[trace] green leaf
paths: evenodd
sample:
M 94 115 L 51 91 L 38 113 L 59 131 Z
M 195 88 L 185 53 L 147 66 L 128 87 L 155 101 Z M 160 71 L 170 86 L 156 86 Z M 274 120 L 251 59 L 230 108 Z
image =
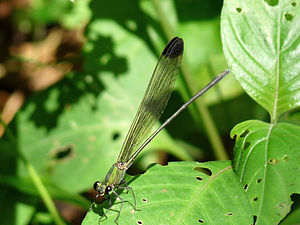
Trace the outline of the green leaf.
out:
M 207 224 L 215 225 L 236 224 L 251 224 L 253 221 L 250 205 L 246 196 L 241 187 L 229 161 L 219 161 L 217 162 L 198 163 L 196 162 L 181 162 L 171 163 L 167 166 L 162 166 L 156 165 L 148 170 L 146 173 L 136 178 L 129 186 L 132 187 L 136 196 L 138 212 L 133 210 L 134 201 L 131 193 L 122 192 L 121 197 L 125 201 L 118 221 L 120 225 L 127 224 Z M 95 205 L 88 213 L 83 223 L 85 225 L 97 223 L 100 217 L 108 208 L 107 200 L 105 205 Z M 116 201 L 107 215 L 107 219 L 103 218 L 102 224 L 112 224 L 118 214 L 120 206 L 120 202 Z
M 263 224 L 264 225 L 278 224 L 288 213 L 292 204 L 290 197 L 293 193 L 300 193 L 299 167 L 300 161 L 300 153 L 299 149 L 300 143 L 300 127 L 286 123 L 270 124 L 259 121 L 246 121 L 235 126 L 231 133 L 231 137 L 236 136 L 236 142 L 234 152 L 235 156 L 234 161 L 234 167 L 247 194 L 248 194 L 255 216 L 257 216 L 257 225 Z
M 273 122 L 283 113 L 300 105 L 300 64 L 299 60 L 300 54 L 300 36 L 299 32 L 300 28 L 300 6 L 293 1 L 289 0 L 281 0 L 274 4 L 269 5 L 265 0 L 257 1 L 247 0 L 243 1 L 235 0 L 226 0 L 222 11 L 221 24 L 221 29 L 224 52 L 228 63 L 234 75 L 247 93 L 270 113 Z

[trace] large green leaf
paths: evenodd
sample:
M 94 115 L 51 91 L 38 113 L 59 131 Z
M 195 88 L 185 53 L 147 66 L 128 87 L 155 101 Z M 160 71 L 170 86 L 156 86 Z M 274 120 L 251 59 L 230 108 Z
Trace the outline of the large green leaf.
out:
M 246 92 L 269 112 L 273 122 L 284 112 L 300 105 L 300 61 L 298 60 L 300 56 L 300 4 L 292 0 L 287 0 L 273 1 L 274 4 L 270 5 L 264 0 L 257 1 L 247 0 L 243 1 L 235 0 L 225 0 L 221 20 L 221 27 L 223 46 L 227 61 L 234 75 L 241 84 Z
M 270 124 L 258 121 L 246 121 L 234 127 L 231 133 L 232 138 L 236 134 L 235 156 L 234 161 L 234 167 L 247 194 L 248 194 L 254 213 L 257 218 L 257 225 L 265 225 L 278 224 L 288 213 L 292 204 L 290 197 L 293 193 L 300 193 L 299 165 L 300 165 L 300 153 L 299 149 L 300 143 L 300 127 L 286 123 Z
M 133 188 L 137 202 L 137 208 L 141 211 L 134 211 L 133 207 L 130 203 L 135 204 L 131 193 L 122 192 L 121 196 L 125 201 L 120 217 L 118 221 L 120 225 L 127 224 L 200 224 L 220 225 L 233 224 L 239 225 L 242 224 L 251 224 L 253 220 L 250 204 L 233 170 L 229 161 L 219 161 L 217 162 L 198 163 L 196 162 L 181 162 L 171 163 L 167 166 L 162 166 L 156 165 L 148 170 L 147 172 L 134 180 L 129 186 Z M 104 204 L 105 209 L 102 205 L 97 205 L 91 208 L 83 222 L 84 225 L 96 224 L 103 213 L 107 210 L 108 204 Z M 113 206 L 112 210 L 108 211 L 107 218 L 100 224 L 112 224 L 118 214 L 120 203 L 116 201 Z

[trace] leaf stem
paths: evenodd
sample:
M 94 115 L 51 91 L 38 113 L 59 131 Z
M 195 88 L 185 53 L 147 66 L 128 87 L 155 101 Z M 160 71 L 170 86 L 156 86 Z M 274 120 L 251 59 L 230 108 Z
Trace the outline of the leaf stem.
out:
M 228 160 L 229 158 L 226 151 L 216 127 L 207 107 L 202 100 L 195 101 L 197 112 L 201 117 L 203 121 L 204 127 L 213 150 L 215 155 L 216 159 L 221 160 Z M 160 0 L 151 0 L 154 6 L 160 19 L 161 26 L 165 34 L 169 39 L 173 38 L 175 32 L 174 31 L 168 19 L 165 15 L 167 15 L 163 10 Z M 183 59 L 181 67 L 184 82 L 186 86 L 186 89 L 190 90 L 191 93 L 196 93 L 198 89 L 197 85 L 193 85 L 197 83 L 196 81 L 195 83 L 192 77 L 192 73 L 185 59 Z

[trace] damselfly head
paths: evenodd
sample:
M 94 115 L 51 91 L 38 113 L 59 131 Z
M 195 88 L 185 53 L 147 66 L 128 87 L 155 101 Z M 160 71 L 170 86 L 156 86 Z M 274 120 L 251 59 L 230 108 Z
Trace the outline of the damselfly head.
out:
M 97 196 L 104 196 L 105 194 L 109 195 L 113 188 L 111 187 L 113 186 L 103 183 L 102 183 L 98 181 L 96 181 L 93 186 L 94 190 L 98 192 Z
M 99 196 L 103 196 L 105 193 L 105 191 L 106 185 L 105 185 L 98 181 L 96 181 L 93 186 L 94 190 L 97 191 Z

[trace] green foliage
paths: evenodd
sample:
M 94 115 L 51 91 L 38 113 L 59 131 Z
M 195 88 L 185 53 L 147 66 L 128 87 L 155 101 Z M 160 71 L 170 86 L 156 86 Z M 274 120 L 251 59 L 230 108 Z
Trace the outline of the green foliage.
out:
M 201 223 L 213 225 L 238 224 L 250 224 L 252 220 L 251 208 L 247 198 L 233 170 L 229 161 L 206 162 L 205 163 L 187 162 L 169 163 L 168 167 L 156 165 L 148 170 L 145 174 L 134 180 L 130 185 L 135 191 L 138 211 L 134 211 L 133 206 L 129 203 L 135 203 L 130 192 L 121 195 L 125 202 L 118 222 L 121 224 L 139 224 L 138 220 L 144 224 L 201 224 Z M 98 214 L 102 215 L 102 210 L 107 211 L 96 205 L 90 209 L 84 221 L 84 225 L 93 224 L 100 218 Z M 120 206 L 120 202 L 116 201 L 107 215 L 107 219 L 103 218 L 101 224 L 112 224 L 118 214 Z
M 205 163 L 188 162 L 170 163 L 165 166 L 152 166 L 145 174 L 135 177 L 126 177 L 136 196 L 138 212 L 133 210 L 134 199 L 131 192 L 116 190 L 125 201 L 119 220 L 119 224 L 210 224 L 267 224 L 296 224 L 300 214 L 298 205 L 293 205 L 292 195 L 299 194 L 299 170 L 300 114 L 297 108 L 300 102 L 299 41 L 299 3 L 295 1 L 243 1 L 225 0 L 221 18 L 221 41 L 219 24 L 220 4 L 218 9 L 215 1 L 177 1 L 166 0 L 160 2 L 176 35 L 185 40 L 185 64 L 192 75 L 192 80 L 198 91 L 217 74 L 229 66 L 232 73 L 202 98 L 201 106 L 209 105 L 219 131 L 223 137 L 228 137 L 232 126 L 231 137 L 236 137 L 233 160 L 233 170 L 229 161 L 213 161 Z M 162 24 L 164 20 L 157 11 L 152 1 L 94 1 L 76 0 L 74 4 L 69 1 L 46 1 L 36 0 L 31 8 L 15 15 L 18 22 L 28 20 L 35 24 L 52 24 L 57 23 L 69 28 L 74 27 L 79 28 L 92 16 L 85 30 L 86 41 L 83 48 L 83 69 L 79 72 L 69 73 L 63 80 L 28 99 L 0 140 L 0 168 L 1 176 L 0 185 L 4 187 L 0 194 L 0 208 L 3 213 L 0 224 L 52 223 L 51 218 L 41 209 L 38 198 L 41 194 L 32 177 L 24 158 L 36 171 L 52 198 L 87 208 L 89 203 L 78 194 L 91 189 L 94 181 L 104 178 L 108 170 L 115 161 L 161 51 L 168 38 Z M 200 119 L 196 109 L 191 107 L 150 143 L 137 161 L 137 168 L 139 162 L 152 162 L 152 156 L 161 150 L 180 160 L 204 160 L 214 158 L 203 123 L 205 117 Z M 179 76 L 175 93 L 163 116 L 162 121 L 174 112 L 190 94 L 185 79 Z M 82 224 L 97 224 L 99 219 L 109 206 L 106 200 L 103 204 L 93 204 Z M 110 210 L 100 224 L 112 224 L 119 212 Z M 114 199 L 113 210 L 119 210 L 121 201 Z M 270 114 L 271 123 L 261 122 L 268 120 L 265 109 Z M 238 82 L 251 98 L 243 94 Z M 257 120 L 244 121 L 250 118 Z

